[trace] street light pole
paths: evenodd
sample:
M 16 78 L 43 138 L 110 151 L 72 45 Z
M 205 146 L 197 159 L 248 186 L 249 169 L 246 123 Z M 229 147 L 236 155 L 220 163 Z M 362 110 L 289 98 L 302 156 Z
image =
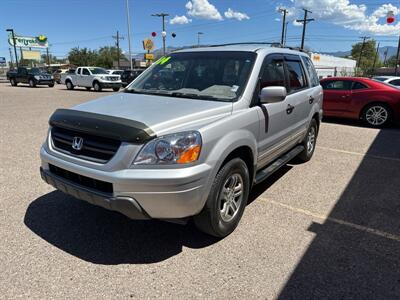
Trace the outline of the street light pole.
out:
M 281 36 L 281 46 L 285 45 L 284 44 L 285 33 L 286 23 L 286 16 L 288 11 L 286 10 L 288 9 L 279 9 L 279 12 L 283 13 L 282 31 Z
M 133 69 L 132 55 L 131 48 L 131 34 L 130 27 L 131 29 L 130 22 L 129 5 L 129 0 L 126 0 L 126 9 L 127 17 L 128 35 L 128 42 L 129 52 L 130 64 L 130 68 Z
M 163 47 L 163 55 L 167 54 L 166 53 L 166 40 L 165 23 L 165 17 L 170 15 L 167 13 L 162 12 L 162 13 L 153 14 L 150 16 L 161 17 L 162 19 L 162 33 Z
M 12 36 L 14 49 L 15 57 L 16 64 L 17 68 L 19 67 L 18 60 L 17 52 L 16 47 L 16 41 L 14 31 L 13 29 L 6 29 L 7 32 L 11 32 Z
M 205 33 L 201 32 L 197 32 L 198 40 L 198 47 L 200 47 L 200 35 L 203 35 Z

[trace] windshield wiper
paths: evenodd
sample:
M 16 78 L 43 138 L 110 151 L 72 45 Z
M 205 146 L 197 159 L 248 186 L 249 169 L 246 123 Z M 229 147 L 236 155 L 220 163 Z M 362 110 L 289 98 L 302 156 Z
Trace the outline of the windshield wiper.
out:
M 220 99 L 210 95 L 204 95 L 192 93 L 172 92 L 174 93 L 169 94 L 174 97 L 180 97 L 194 99 L 214 100 L 218 100 Z

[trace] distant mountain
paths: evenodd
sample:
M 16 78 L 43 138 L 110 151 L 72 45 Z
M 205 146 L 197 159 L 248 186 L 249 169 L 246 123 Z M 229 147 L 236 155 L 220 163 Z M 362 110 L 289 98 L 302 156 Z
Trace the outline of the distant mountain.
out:
M 386 49 L 388 51 L 387 58 L 388 59 L 392 56 L 396 55 L 397 51 L 397 47 L 390 46 L 386 46 L 384 47 L 380 47 L 379 52 L 379 56 L 381 60 L 384 60 L 385 53 Z M 324 52 L 324 54 L 326 54 L 338 57 L 345 57 L 351 55 L 351 51 L 350 50 L 348 51 L 327 52 Z

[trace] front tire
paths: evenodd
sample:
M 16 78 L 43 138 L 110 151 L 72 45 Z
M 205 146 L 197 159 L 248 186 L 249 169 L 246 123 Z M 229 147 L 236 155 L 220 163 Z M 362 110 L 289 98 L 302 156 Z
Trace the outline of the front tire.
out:
M 210 235 L 218 237 L 224 237 L 232 233 L 237 226 L 242 216 L 247 203 L 250 187 L 250 178 L 247 166 L 243 160 L 239 158 L 234 158 L 223 166 L 215 177 L 211 190 L 206 203 L 200 214 L 194 217 L 194 223 L 198 229 Z
M 47 86 L 51 88 L 54 87 L 54 83 L 50 84 Z
M 30 79 L 29 82 L 29 86 L 32 88 L 36 87 L 36 84 L 33 79 Z
M 318 125 L 315 119 L 312 119 L 305 138 L 304 139 L 302 143 L 303 147 L 304 145 L 304 150 L 295 158 L 300 162 L 305 162 L 309 161 L 312 157 L 315 150 L 316 142 L 318 134 Z
M 362 118 L 366 125 L 376 128 L 383 127 L 389 124 L 391 120 L 391 112 L 389 108 L 385 105 L 380 103 L 376 104 L 371 104 L 364 108 L 362 115 Z
M 14 78 L 10 79 L 11 86 L 17 86 L 18 84 Z
M 86 87 L 86 90 L 89 91 L 91 90 L 91 87 Z
M 102 91 L 102 87 L 101 86 L 98 82 L 94 82 L 93 85 L 94 90 L 97 92 L 101 92 Z
M 118 88 L 113 88 L 114 93 L 115 92 L 118 92 L 120 90 L 119 86 Z
M 73 90 L 74 88 L 74 86 L 70 80 L 66 81 L 66 86 L 68 90 Z

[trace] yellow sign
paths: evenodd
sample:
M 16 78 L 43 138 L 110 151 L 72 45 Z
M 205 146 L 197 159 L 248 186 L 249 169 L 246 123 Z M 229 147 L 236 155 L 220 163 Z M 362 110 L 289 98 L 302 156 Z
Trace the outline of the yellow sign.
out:
M 143 46 L 144 50 L 151 51 L 154 49 L 154 43 L 151 39 L 147 38 L 148 39 L 143 40 Z
M 314 61 L 320 61 L 320 56 L 318 55 L 314 55 L 313 58 Z
M 40 57 L 41 53 L 40 51 L 34 51 L 22 50 L 22 55 L 23 59 L 34 60 L 39 61 L 41 56 Z
M 145 59 L 148 60 L 154 60 L 154 54 L 146 53 L 144 56 Z

